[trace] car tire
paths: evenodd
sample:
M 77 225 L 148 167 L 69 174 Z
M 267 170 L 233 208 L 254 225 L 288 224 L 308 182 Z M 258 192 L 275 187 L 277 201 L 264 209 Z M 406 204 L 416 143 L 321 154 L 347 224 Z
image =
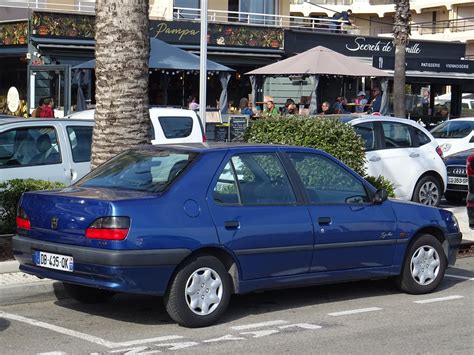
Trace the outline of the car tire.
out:
M 461 203 L 466 201 L 467 192 L 462 193 L 450 192 L 446 191 L 444 194 L 446 201 L 453 203 Z
M 412 201 L 422 204 L 436 207 L 439 206 L 443 193 L 439 181 L 433 176 L 429 175 L 425 176 L 418 181 L 415 187 L 413 196 Z
M 82 303 L 89 304 L 102 303 L 107 301 L 116 294 L 112 291 L 111 291 L 90 287 L 73 284 L 67 283 L 63 283 L 65 289 L 68 295 L 72 298 Z
M 174 277 L 164 298 L 166 309 L 171 318 L 180 325 L 191 328 L 208 326 L 214 323 L 225 311 L 229 302 L 232 288 L 229 274 L 222 263 L 216 257 L 204 255 L 196 257 L 180 267 Z
M 440 283 L 443 279 L 447 264 L 446 257 L 440 242 L 433 235 L 423 234 L 410 245 L 405 257 L 405 259 L 401 274 L 396 278 L 397 286 L 404 292 L 412 294 L 422 294 L 432 292 Z

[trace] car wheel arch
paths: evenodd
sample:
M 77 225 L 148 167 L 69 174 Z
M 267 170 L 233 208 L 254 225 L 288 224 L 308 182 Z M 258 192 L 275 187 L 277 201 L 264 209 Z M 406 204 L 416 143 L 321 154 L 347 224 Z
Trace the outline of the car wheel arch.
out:
M 185 265 L 191 261 L 199 256 L 212 256 L 216 258 L 223 264 L 231 278 L 232 286 L 231 294 L 239 292 L 239 275 L 240 275 L 238 262 L 234 256 L 228 251 L 224 249 L 217 247 L 212 247 L 205 247 L 195 250 L 178 264 L 175 269 L 168 281 L 166 292 L 168 292 L 172 282 L 179 270 L 182 265 Z
M 430 227 L 425 227 L 417 231 L 410 240 L 406 248 L 407 252 L 410 249 L 411 245 L 415 243 L 417 239 L 424 235 L 430 235 L 434 237 L 439 241 L 442 246 L 444 254 L 444 255 L 447 259 L 448 251 L 448 243 L 444 234 L 442 230 L 438 228 L 433 226 L 428 226 Z M 407 254 L 406 251 L 403 260 L 404 263 L 407 256 Z
M 415 195 L 416 188 L 421 179 L 425 178 L 430 176 L 435 178 L 438 182 L 441 188 L 440 194 L 443 195 L 444 193 L 445 185 L 443 180 L 439 173 L 435 171 L 431 170 L 424 173 L 420 176 L 418 178 L 413 186 L 412 195 L 412 201 Z

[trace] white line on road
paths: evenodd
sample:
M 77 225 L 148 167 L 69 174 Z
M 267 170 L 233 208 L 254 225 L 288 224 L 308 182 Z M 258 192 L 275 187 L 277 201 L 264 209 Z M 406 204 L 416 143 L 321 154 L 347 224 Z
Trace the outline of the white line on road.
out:
M 281 320 L 277 320 L 275 321 L 271 321 L 256 323 L 238 326 L 231 327 L 231 329 L 236 330 L 243 330 L 252 329 L 269 326 L 279 325 L 288 323 L 288 321 Z
M 330 316 L 341 316 L 354 314 L 368 312 L 377 311 L 382 310 L 382 308 L 374 307 L 370 307 L 368 308 L 356 309 L 352 310 L 337 312 L 327 314 Z
M 109 348 L 123 347 L 147 343 L 172 340 L 184 338 L 182 336 L 172 335 L 131 341 L 125 342 L 114 342 L 108 341 L 104 339 L 80 332 L 65 328 L 40 321 L 0 311 L 0 316 L 8 319 L 17 321 L 25 323 L 43 328 L 62 334 L 70 336 L 77 338 Z
M 422 300 L 414 301 L 414 303 L 422 304 L 436 302 L 452 300 L 457 299 L 464 298 L 464 296 L 456 295 L 452 295 L 454 296 L 449 296 L 445 297 L 428 299 Z
M 448 277 L 460 279 L 474 281 L 474 277 L 469 277 L 461 276 L 457 275 L 445 274 L 446 277 Z

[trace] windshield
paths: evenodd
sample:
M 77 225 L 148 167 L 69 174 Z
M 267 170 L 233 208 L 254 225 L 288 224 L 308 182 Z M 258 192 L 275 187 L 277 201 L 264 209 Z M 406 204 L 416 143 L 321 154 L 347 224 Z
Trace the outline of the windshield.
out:
M 96 169 L 79 181 L 75 186 L 90 187 L 101 187 L 132 190 L 151 192 L 160 192 L 166 189 L 197 155 L 198 153 L 182 151 L 164 150 L 130 150 L 120 154 Z
M 463 138 L 470 134 L 474 128 L 474 121 L 466 121 L 450 120 L 442 123 L 436 127 L 432 131 L 431 129 L 431 134 L 436 138 Z

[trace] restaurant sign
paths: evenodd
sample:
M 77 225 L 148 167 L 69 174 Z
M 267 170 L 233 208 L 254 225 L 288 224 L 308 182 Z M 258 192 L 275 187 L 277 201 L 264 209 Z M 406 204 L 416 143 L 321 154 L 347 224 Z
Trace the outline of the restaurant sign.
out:
M 219 46 L 267 48 L 283 49 L 283 30 L 278 28 L 258 27 L 227 24 L 218 24 L 210 23 L 208 26 L 208 32 L 207 41 L 208 45 Z M 200 41 L 200 24 L 193 22 L 175 22 L 150 20 L 150 38 L 157 38 L 171 44 L 178 44 L 199 45 Z
M 434 58 L 406 58 L 406 70 L 438 72 L 448 72 L 467 73 L 469 74 L 474 73 L 474 61 L 462 60 L 454 60 Z M 382 56 L 374 56 L 372 65 L 379 69 L 394 70 L 395 61 L 394 57 Z

